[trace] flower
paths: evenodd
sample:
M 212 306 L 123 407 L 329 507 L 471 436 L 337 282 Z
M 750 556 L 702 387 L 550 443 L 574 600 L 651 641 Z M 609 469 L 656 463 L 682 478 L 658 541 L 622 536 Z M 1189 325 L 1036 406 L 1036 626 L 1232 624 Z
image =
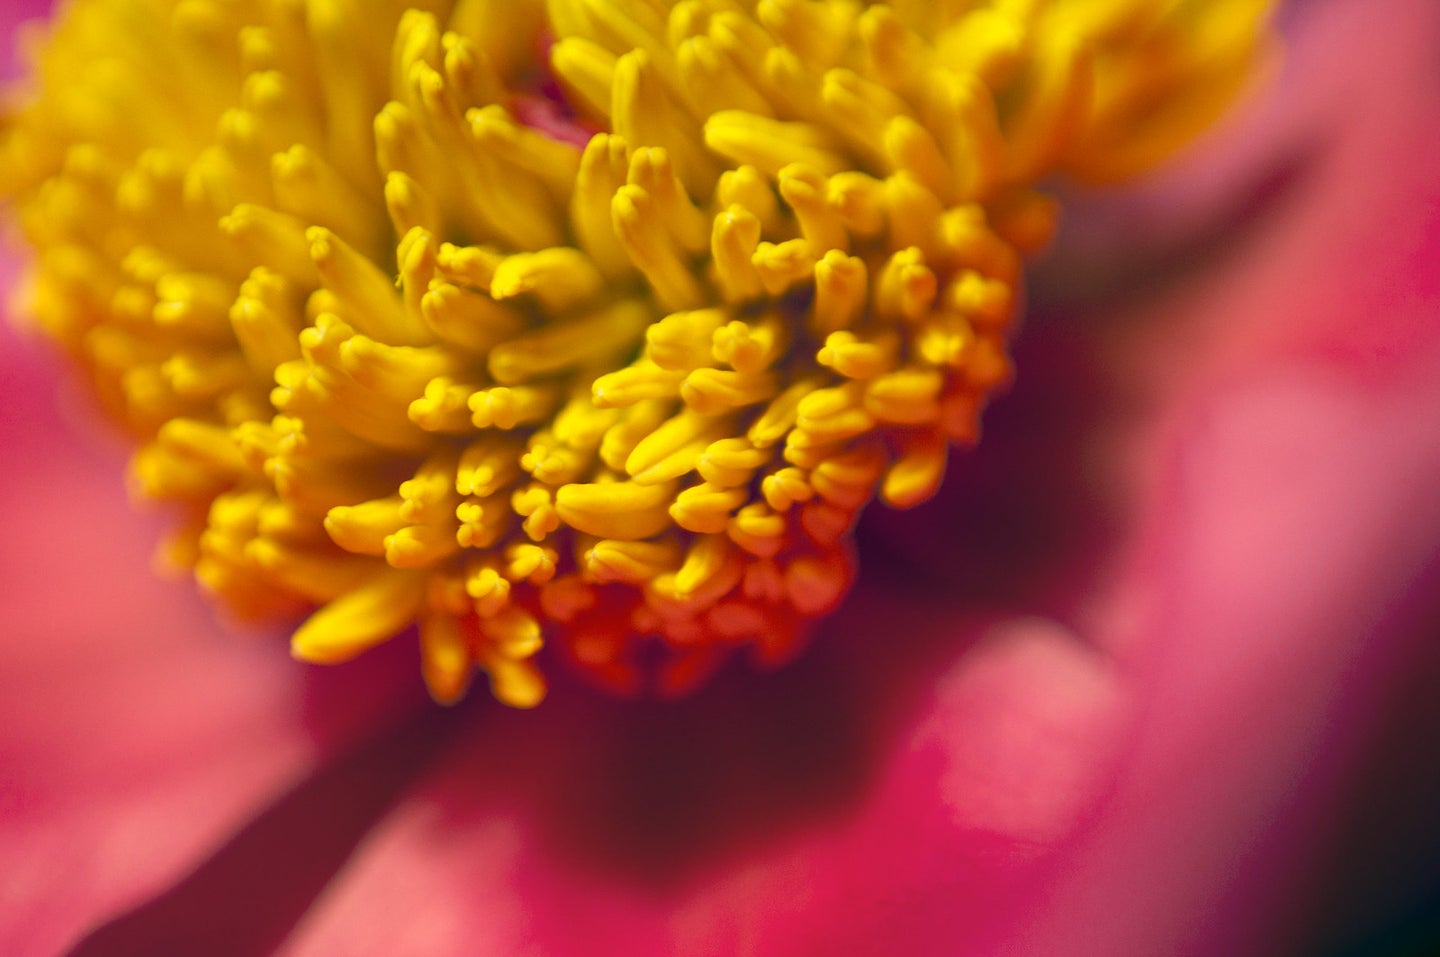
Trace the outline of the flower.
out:
M 248 618 L 318 606 L 296 630 L 291 648 L 301 660 L 342 663 L 417 625 L 425 683 L 438 701 L 457 701 L 478 667 L 502 702 L 529 708 L 546 693 L 536 656 L 548 634 L 564 656 L 595 679 L 628 692 L 650 681 L 641 656 L 659 653 L 658 690 L 685 692 L 738 647 L 769 664 L 789 658 L 810 621 L 834 608 L 853 577 L 848 532 L 871 497 L 905 508 L 934 495 L 952 442 L 973 442 L 986 398 L 1011 375 L 1005 351 L 1024 257 L 1049 240 L 1055 206 L 1033 187 L 1050 172 L 1113 180 L 1152 166 L 1205 126 L 1246 80 L 1263 34 L 1266 0 L 956 5 L 767 1 L 750 10 L 723 2 L 446 4 L 151 3 L 125 6 L 94 0 L 66 7 L 38 58 L 38 94 L 11 112 L 3 155 L 20 220 L 36 254 L 31 307 L 38 323 L 88 371 L 100 396 L 141 443 L 131 474 L 144 495 L 176 503 L 187 524 L 170 548 L 206 588 Z
M 1436 439 L 1435 210 L 1431 4 L 1331 1 L 1296 8 L 1291 75 L 1248 133 L 1122 205 L 1124 228 L 1146 225 L 1151 245 L 1119 257 L 1152 286 L 1116 269 L 1114 234 L 1092 217 L 1080 249 L 1062 245 L 1017 350 L 1021 377 L 988 421 L 989 434 L 926 512 L 872 516 L 865 528 L 866 572 L 823 642 L 785 672 L 762 677 L 726 673 L 691 700 L 660 706 L 565 693 L 527 715 L 472 707 L 375 732 L 418 704 L 374 658 L 304 680 L 256 644 L 194 641 L 211 629 L 184 589 L 155 584 L 136 567 L 147 532 L 92 475 L 107 459 L 60 436 L 42 371 L 6 368 L 8 445 L 28 467 L 5 473 L 5 514 L 19 529 L 6 579 L 26 600 L 5 606 L 6 716 L 7 817 L 0 852 L 7 863 L 7 949 L 46 954 L 130 906 L 145 905 L 89 938 L 93 951 L 253 952 L 288 931 L 287 952 L 806 953 L 1267 953 L 1317 949 L 1293 923 L 1303 904 L 1344 910 L 1358 884 L 1315 888 L 1357 776 L 1383 747 L 1423 760 L 1427 737 L 1414 726 L 1386 735 L 1376 698 L 1405 675 L 1433 676 Z M 1230 182 L 1259 168 L 1270 202 L 1243 217 Z M 84 604 L 71 600 L 77 538 L 100 570 Z M 354 822 L 399 788 L 403 798 L 362 844 Z M 402 767 L 406 751 L 427 742 L 444 749 L 428 771 Z M 315 890 L 341 858 L 332 844 L 355 852 L 318 900 Z M 335 693 L 331 678 L 374 681 L 365 694 Z M 365 740 L 350 764 L 325 760 Z M 947 543 L 942 563 L 922 535 Z

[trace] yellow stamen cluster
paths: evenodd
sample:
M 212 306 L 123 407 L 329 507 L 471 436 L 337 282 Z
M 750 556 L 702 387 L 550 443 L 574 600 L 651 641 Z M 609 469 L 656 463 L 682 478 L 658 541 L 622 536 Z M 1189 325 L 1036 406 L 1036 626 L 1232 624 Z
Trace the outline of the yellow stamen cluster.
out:
M 1149 167 L 1208 123 L 1245 77 L 1262 37 L 1263 0 L 566 0 L 74 0 L 37 53 L 35 91 L 3 117 L 0 164 L 35 256 L 31 312 L 88 369 L 101 396 L 141 442 L 132 475 L 144 495 L 178 503 L 189 518 L 176 549 L 204 586 L 247 615 L 313 611 L 292 639 L 297 657 L 341 662 L 417 623 L 425 679 L 437 700 L 457 699 L 478 666 L 503 702 L 532 706 L 545 692 L 534 658 L 545 634 L 569 661 L 621 689 L 640 681 L 640 642 L 659 638 L 661 690 L 680 691 L 738 646 L 775 661 L 789 653 L 807 622 L 833 609 L 853 577 L 847 535 L 866 501 L 911 507 L 936 490 L 950 444 L 973 442 L 985 398 L 1011 374 L 1006 349 L 1024 257 L 1047 241 L 1055 208 L 1033 185 L 1052 171 L 1110 180 Z

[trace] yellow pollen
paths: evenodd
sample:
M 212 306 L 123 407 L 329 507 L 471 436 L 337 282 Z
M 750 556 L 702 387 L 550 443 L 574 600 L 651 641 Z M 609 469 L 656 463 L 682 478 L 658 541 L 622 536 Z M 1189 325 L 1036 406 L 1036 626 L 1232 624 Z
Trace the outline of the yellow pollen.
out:
M 457 701 L 478 670 L 501 702 L 527 708 L 544 698 L 541 645 L 608 687 L 680 693 L 739 648 L 766 664 L 791 656 L 810 623 L 838 605 L 854 576 L 848 533 L 871 498 L 910 508 L 936 492 L 950 447 L 975 442 L 984 403 L 1012 375 L 1007 351 L 1024 259 L 1048 242 L 1057 208 L 1036 186 L 1055 174 L 1108 182 L 1141 173 L 1195 137 L 1235 95 L 1265 48 L 1268 0 L 636 0 L 372 0 L 76 0 L 62 7 L 24 85 L 9 92 L 0 116 L 0 162 L 11 212 L 35 251 L 28 314 L 88 372 L 101 399 L 138 442 L 132 475 L 139 492 L 174 503 L 184 519 L 168 553 L 189 562 L 199 583 L 245 616 L 309 614 L 293 635 L 293 654 L 312 662 L 343 662 L 416 626 L 424 680 L 437 701 Z M 653 676 L 638 651 L 649 641 L 665 651 Z

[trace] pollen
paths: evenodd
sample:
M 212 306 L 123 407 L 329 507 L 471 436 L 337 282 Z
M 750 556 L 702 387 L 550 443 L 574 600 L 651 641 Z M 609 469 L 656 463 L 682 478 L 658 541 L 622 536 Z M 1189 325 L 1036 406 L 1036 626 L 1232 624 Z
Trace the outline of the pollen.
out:
M 102 404 L 134 436 L 133 486 L 179 513 L 168 552 L 235 613 L 295 620 L 292 653 L 307 662 L 343 662 L 414 628 L 424 680 L 437 701 L 455 702 L 479 672 L 501 702 L 529 708 L 546 694 L 541 662 L 564 661 L 617 692 L 682 693 L 740 650 L 762 663 L 782 662 L 846 593 L 857 570 L 849 533 L 869 501 L 910 508 L 936 492 L 951 450 L 976 442 L 985 402 L 1007 383 L 1024 262 L 1048 242 L 1058 209 L 1042 188 L 1060 176 L 1101 183 L 1140 174 L 1195 137 L 1233 100 L 1267 47 L 1264 0 L 634 0 L 73 0 L 27 50 L 34 68 L 0 112 L 0 191 L 33 251 L 26 315 L 84 369 Z

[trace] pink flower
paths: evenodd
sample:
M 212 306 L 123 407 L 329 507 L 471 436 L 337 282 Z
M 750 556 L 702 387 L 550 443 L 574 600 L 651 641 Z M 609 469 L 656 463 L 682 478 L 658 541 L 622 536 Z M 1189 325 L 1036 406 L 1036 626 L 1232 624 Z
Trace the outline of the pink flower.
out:
M 1433 639 L 1440 563 L 1440 143 L 1433 53 L 1440 13 L 1424 0 L 1319 0 L 1290 9 L 1291 59 L 1271 91 L 1201 152 L 1135 192 L 1077 201 L 1071 230 L 1037 280 L 1014 392 L 992 410 L 980 449 L 957 462 L 939 500 L 913 513 L 871 513 L 861 537 L 862 583 L 801 660 L 772 675 L 732 672 L 681 703 L 615 702 L 561 679 L 543 708 L 521 714 L 477 700 L 447 712 L 429 706 L 399 643 L 335 671 L 292 664 L 280 637 L 221 628 L 188 584 L 154 577 L 146 562 L 162 521 L 132 512 L 122 492 L 121 455 L 76 399 L 58 403 L 50 360 L 6 331 L 0 424 L 13 464 L 0 479 L 8 536 L 0 613 L 0 953 L 86 953 L 487 954 L 1271 954 L 1336 946 L 1405 902 L 1404 857 L 1376 861 L 1364 842 L 1434 844 L 1433 782 L 1422 779 L 1437 721 L 1423 688 L 1438 674 Z M 1398 878 L 1367 901 L 1362 875 L 1378 862 Z

